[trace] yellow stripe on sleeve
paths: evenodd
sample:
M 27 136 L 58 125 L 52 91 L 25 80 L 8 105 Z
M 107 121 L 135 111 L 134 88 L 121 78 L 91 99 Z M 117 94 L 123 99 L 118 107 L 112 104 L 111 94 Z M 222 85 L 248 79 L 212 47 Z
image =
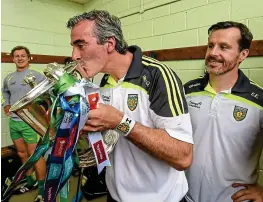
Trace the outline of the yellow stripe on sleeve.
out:
M 175 82 L 172 82 L 171 76 L 169 73 L 168 76 L 170 80 L 172 85 L 171 87 L 170 87 L 168 79 L 164 71 L 168 72 L 159 64 L 149 63 L 145 62 L 147 61 L 142 61 L 142 63 L 146 66 L 153 66 L 158 68 L 161 72 L 164 79 L 166 88 L 167 90 L 168 100 L 169 106 L 173 116 L 176 116 L 182 114 L 179 104 L 176 98 L 176 93 L 174 97 L 175 105 L 176 105 L 175 108 L 172 102 L 172 95 L 171 93 L 173 89 L 173 92 L 175 88 L 174 83 Z M 178 112 L 178 114 L 177 115 L 175 109 L 176 108 Z M 171 88 L 172 87 L 172 90 Z
M 184 106 L 182 97 L 182 93 L 179 87 L 179 85 L 175 76 L 170 68 L 164 64 L 163 64 L 157 60 L 144 56 L 143 55 L 143 59 L 147 60 L 147 61 L 156 63 L 160 65 L 167 73 L 171 82 L 172 86 L 172 90 L 174 95 L 174 103 L 176 104 L 176 108 L 180 116 L 183 112 L 184 114 Z M 177 90 L 179 96 L 179 100 L 178 102 L 176 94 L 175 89 Z M 182 108 L 182 112 L 181 110 Z

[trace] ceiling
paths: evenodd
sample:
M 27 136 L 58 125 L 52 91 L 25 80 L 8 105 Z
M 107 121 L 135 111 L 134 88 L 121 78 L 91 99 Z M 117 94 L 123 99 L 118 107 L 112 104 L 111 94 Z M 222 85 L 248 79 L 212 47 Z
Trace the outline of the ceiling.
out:
M 90 1 L 93 1 L 91 0 L 68 0 L 68 1 L 77 3 L 84 4 Z

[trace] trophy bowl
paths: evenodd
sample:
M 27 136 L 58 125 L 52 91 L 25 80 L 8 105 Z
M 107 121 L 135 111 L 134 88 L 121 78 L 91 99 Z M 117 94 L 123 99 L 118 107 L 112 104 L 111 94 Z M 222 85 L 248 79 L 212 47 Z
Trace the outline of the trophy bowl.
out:
M 25 82 L 26 82 L 33 88 L 24 96 L 14 104 L 10 107 L 10 112 L 15 113 L 41 136 L 44 136 L 49 128 L 49 135 L 51 140 L 54 140 L 56 135 L 56 129 L 49 126 L 50 125 L 49 116 L 49 112 L 51 104 L 52 105 L 49 92 L 55 87 L 56 83 L 66 71 L 70 76 L 74 77 L 77 75 L 75 71 L 78 62 L 74 61 L 62 67 L 56 63 L 48 64 L 44 72 L 47 78 L 38 84 L 35 83 L 35 79 L 32 77 L 26 78 Z M 80 162 L 80 167 L 84 167 L 95 166 L 96 162 L 92 147 L 87 139 L 86 134 L 79 137 L 85 140 L 86 144 L 85 148 L 81 154 L 79 154 Z M 118 140 L 119 135 L 116 131 L 112 130 L 107 131 L 103 132 L 103 140 L 105 147 L 105 149 L 108 154 L 111 153 Z
M 47 99 L 49 98 L 42 96 L 50 89 L 54 86 L 55 82 L 47 78 L 37 85 L 24 96 L 14 104 L 11 106 L 10 111 L 11 112 L 16 114 L 25 122 L 32 128 L 41 136 L 45 135 L 49 124 L 48 120 L 48 116 L 46 111 L 42 104 L 43 104 L 43 102 L 49 103 L 51 101 Z M 41 104 L 39 101 L 41 97 L 45 98 L 41 101 Z M 54 138 L 55 134 L 50 134 L 52 138 L 53 136 Z
M 49 116 L 48 112 L 52 102 L 51 101 L 48 91 L 54 87 L 57 81 L 63 75 L 65 71 L 74 77 L 75 69 L 78 64 L 76 60 L 62 67 L 56 63 L 49 63 L 44 71 L 46 78 L 41 83 L 37 84 L 33 75 L 29 75 L 25 77 L 24 81 L 29 84 L 32 89 L 24 96 L 14 104 L 10 107 L 10 112 L 15 113 L 41 136 L 45 135 L 49 126 Z M 56 132 L 54 128 L 50 128 L 49 133 L 51 141 L 55 138 Z

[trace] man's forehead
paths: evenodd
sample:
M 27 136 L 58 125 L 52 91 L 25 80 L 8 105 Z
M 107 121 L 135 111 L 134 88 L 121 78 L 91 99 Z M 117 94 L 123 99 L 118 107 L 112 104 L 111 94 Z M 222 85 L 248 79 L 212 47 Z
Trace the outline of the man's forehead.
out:
M 21 50 L 15 50 L 14 55 L 17 54 L 26 54 L 26 51 L 23 49 L 19 49 Z
M 88 20 L 85 20 L 78 23 L 72 28 L 71 33 L 71 44 L 75 43 L 76 40 L 80 41 L 81 40 L 85 40 L 85 38 L 89 36 L 93 36 L 93 22 Z
M 229 38 L 237 37 L 235 38 L 240 38 L 241 34 L 240 35 L 240 30 L 237 28 L 228 28 L 224 29 L 221 29 L 215 30 L 210 33 L 209 38 L 220 37 L 228 38 L 231 37 Z
M 79 22 L 72 28 L 72 33 L 78 32 L 83 33 L 90 33 L 93 28 L 94 24 L 94 21 L 87 20 L 83 20 Z
M 212 32 L 211 33 L 208 38 L 208 43 L 220 43 L 233 44 L 231 45 L 238 44 L 236 45 L 240 44 L 238 42 L 241 37 L 241 35 L 239 29 L 235 28 L 230 28 L 226 29 L 222 29 L 216 30 Z

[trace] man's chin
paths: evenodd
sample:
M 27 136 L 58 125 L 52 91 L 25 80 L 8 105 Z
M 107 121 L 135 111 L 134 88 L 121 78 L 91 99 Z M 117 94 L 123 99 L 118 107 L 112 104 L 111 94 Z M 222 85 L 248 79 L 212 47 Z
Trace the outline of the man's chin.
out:
M 222 67 L 207 67 L 207 69 L 206 69 L 209 74 L 215 75 L 215 76 L 224 74 L 224 70 L 223 72 Z
M 230 70 L 221 70 L 223 69 L 219 70 L 214 70 L 216 69 L 209 71 L 208 72 L 208 73 L 215 76 L 219 76 L 224 74 L 228 72 Z
M 208 65 L 210 66 L 206 66 L 206 68 L 207 70 L 213 72 L 211 71 L 216 71 L 221 69 L 221 66 L 214 66 Z

